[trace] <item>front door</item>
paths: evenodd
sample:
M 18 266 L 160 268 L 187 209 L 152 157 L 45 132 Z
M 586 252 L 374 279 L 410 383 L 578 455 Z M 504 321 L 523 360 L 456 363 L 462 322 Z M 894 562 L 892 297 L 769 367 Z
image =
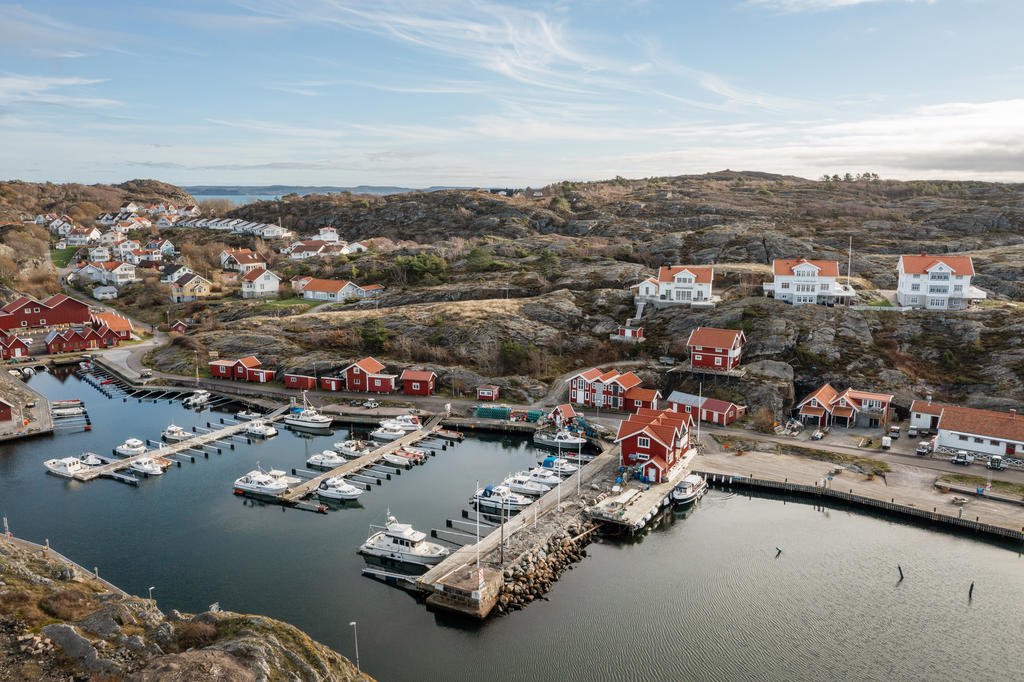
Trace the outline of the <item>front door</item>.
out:
M 1012 443 L 1007 443 L 1005 453 L 1006 455 L 1011 456 L 1015 455 L 1016 451 L 1016 446 Z
M 936 416 L 931 416 L 930 429 L 936 429 L 938 425 L 939 420 L 939 416 L 935 415 Z

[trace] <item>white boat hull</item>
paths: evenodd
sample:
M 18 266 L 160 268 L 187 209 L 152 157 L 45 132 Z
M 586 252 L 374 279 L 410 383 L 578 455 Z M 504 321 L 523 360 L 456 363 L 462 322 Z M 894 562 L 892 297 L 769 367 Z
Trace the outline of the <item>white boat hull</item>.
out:
M 312 421 L 294 417 L 286 417 L 284 421 L 288 425 L 296 428 L 312 430 L 325 431 L 330 430 L 332 425 L 332 420 L 328 418 L 324 420 L 316 420 Z
M 376 440 L 390 442 L 399 439 L 406 435 L 406 432 L 402 430 L 391 431 L 382 429 L 377 429 L 369 434 Z

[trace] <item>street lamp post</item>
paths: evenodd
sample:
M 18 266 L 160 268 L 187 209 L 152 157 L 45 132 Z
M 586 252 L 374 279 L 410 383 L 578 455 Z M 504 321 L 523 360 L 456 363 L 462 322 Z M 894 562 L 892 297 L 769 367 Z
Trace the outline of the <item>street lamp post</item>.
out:
M 155 588 L 154 586 L 150 586 L 148 589 L 148 597 L 151 601 L 152 599 L 152 595 L 153 591 Z
M 357 671 L 360 671 L 357 628 L 357 621 L 353 621 L 348 624 L 353 628 L 355 651 L 355 660 Z

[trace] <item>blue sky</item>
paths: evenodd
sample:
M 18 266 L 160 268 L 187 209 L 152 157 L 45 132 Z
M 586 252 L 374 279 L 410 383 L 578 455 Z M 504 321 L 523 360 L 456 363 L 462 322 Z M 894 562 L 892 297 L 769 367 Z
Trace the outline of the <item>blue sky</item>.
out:
M 1024 2 L 1017 0 L 594 0 L 531 2 L 416 0 L 58 1 L 5 4 L 0 0 L 0 177 L 40 181 L 116 182 L 135 177 L 152 177 L 180 184 L 253 184 L 542 185 L 552 181 L 697 173 L 730 168 L 819 176 L 823 173 L 872 171 L 895 178 L 969 178 L 1024 182 L 1024 53 L 1020 49 Z

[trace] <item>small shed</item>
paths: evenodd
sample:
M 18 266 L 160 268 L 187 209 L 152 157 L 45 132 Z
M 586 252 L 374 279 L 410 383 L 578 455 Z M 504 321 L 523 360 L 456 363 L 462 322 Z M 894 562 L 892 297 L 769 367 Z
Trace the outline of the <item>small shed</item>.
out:
M 312 376 L 285 373 L 284 378 L 284 383 L 287 388 L 301 389 L 306 390 L 316 388 L 316 378 Z
M 259 383 L 268 383 L 273 381 L 276 375 L 276 371 L 272 369 L 251 368 L 246 371 L 246 380 L 250 382 Z
M 320 379 L 320 386 L 323 390 L 335 392 L 344 390 L 344 377 L 324 377 Z
M 497 401 L 499 394 L 499 387 L 495 385 L 482 385 L 477 387 L 477 399 L 483 401 Z
M 169 326 L 169 331 L 183 334 L 187 333 L 188 329 L 186 323 L 181 320 L 177 320 Z
M 401 375 L 400 379 L 403 385 L 403 393 L 410 395 L 429 395 L 433 393 L 435 388 L 436 375 L 433 371 L 411 370 L 404 370 Z

